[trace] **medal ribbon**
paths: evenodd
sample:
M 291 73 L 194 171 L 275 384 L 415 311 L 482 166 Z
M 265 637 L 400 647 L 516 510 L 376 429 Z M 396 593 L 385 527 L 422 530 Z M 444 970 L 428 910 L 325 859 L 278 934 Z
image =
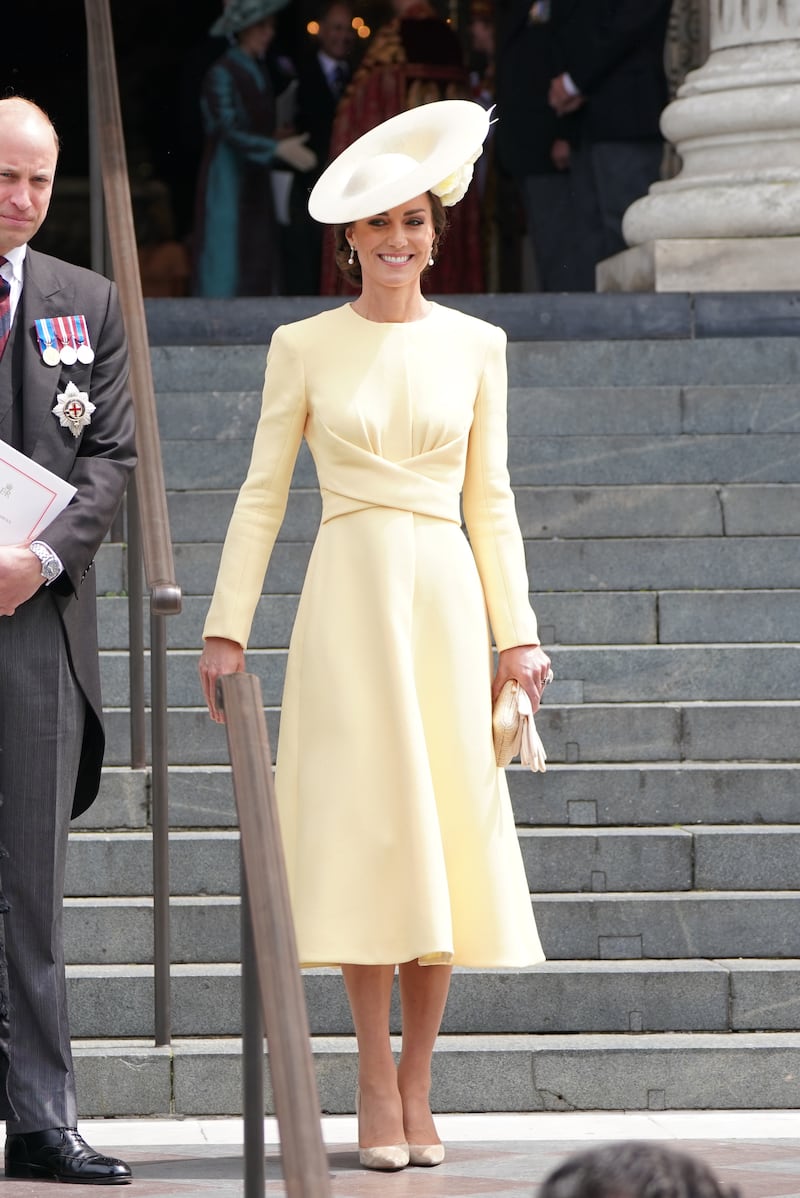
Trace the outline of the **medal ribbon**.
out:
M 48 349 L 54 349 L 57 353 L 66 347 L 76 351 L 85 347 L 85 354 L 81 361 L 90 361 L 94 357 L 90 342 L 85 315 L 71 315 L 36 319 L 34 323 L 40 351 L 43 356 Z
M 69 347 L 76 351 L 77 345 L 77 340 L 74 316 L 60 316 L 56 318 L 58 332 L 59 348 Z
M 57 349 L 57 341 L 55 328 L 52 320 L 47 318 L 40 318 L 34 321 L 41 354 L 44 354 L 45 350 L 52 346 Z
M 88 328 L 85 316 L 81 314 L 71 318 L 75 320 L 77 327 L 77 335 L 80 346 L 84 346 L 91 351 L 91 345 L 88 332 Z

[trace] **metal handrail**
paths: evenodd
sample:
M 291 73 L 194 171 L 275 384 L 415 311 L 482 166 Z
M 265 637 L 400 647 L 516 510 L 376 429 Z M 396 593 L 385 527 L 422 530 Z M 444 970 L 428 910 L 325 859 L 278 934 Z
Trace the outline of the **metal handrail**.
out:
M 218 700 L 225 714 L 243 861 L 243 920 L 247 921 L 242 967 L 244 987 L 251 969 L 257 980 L 269 1051 L 270 1073 L 279 1128 L 284 1176 L 288 1198 L 328 1198 L 331 1192 L 327 1158 L 321 1132 L 319 1101 L 310 1046 L 310 1033 L 298 957 L 275 800 L 270 751 L 259 678 L 249 673 L 222 676 L 217 685 Z M 260 1110 L 258 1080 L 245 1094 L 245 1123 L 254 1133 L 260 1122 L 261 1152 L 253 1136 L 248 1136 L 245 1188 L 247 1198 L 263 1191 L 263 1099 Z M 260 1032 L 245 990 L 243 1008 L 251 1034 Z M 243 1057 L 256 1056 L 253 1044 L 243 1044 Z M 245 1080 L 248 1084 L 248 1064 L 245 1060 Z M 252 1059 L 249 1065 L 252 1084 Z
M 130 551 L 140 541 L 151 614 L 151 788 L 153 820 L 154 931 L 155 1043 L 166 1044 L 171 1039 L 169 921 L 167 708 L 166 703 L 166 635 L 164 618 L 181 610 L 181 589 L 176 583 L 154 391 L 122 123 L 109 0 L 84 0 L 86 15 L 91 111 L 97 134 L 95 140 L 102 183 L 111 260 L 129 345 L 131 382 L 137 421 L 136 435 L 138 462 L 128 508 L 129 543 L 129 607 L 133 640 L 130 666 L 131 676 L 132 768 L 142 768 L 145 759 L 143 729 L 144 695 L 144 652 L 141 624 L 142 585 L 138 571 L 139 553 Z M 92 246 L 99 240 L 95 232 Z

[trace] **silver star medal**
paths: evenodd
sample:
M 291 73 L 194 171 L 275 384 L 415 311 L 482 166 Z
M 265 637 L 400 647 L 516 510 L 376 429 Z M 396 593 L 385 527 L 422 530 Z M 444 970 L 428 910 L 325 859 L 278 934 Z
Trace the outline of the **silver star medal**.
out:
M 57 416 L 61 427 L 68 428 L 76 438 L 91 421 L 91 416 L 97 407 L 89 401 L 88 393 L 79 391 L 74 382 L 70 381 L 67 385 L 63 393 L 58 393 L 58 401 L 52 410 L 53 414 Z

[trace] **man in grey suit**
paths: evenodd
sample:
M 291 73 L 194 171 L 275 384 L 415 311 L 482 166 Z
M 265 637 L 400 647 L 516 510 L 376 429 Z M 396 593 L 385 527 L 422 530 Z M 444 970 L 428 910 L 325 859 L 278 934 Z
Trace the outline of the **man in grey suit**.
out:
M 663 146 L 659 118 L 669 99 L 664 60 L 664 49 L 672 0 L 551 0 L 556 46 L 561 73 L 553 78 L 549 93 L 550 105 L 559 116 L 577 112 L 571 163 L 578 224 L 583 244 L 588 250 L 589 286 L 594 286 L 594 264 L 627 248 L 622 232 L 623 214 L 659 177 Z
M 0 547 L 0 842 L 8 993 L 0 996 L 0 1112 L 7 1120 L 5 1176 L 110 1185 L 131 1180 L 126 1163 L 97 1154 L 78 1134 L 74 1076 L 67 1019 L 62 934 L 63 883 L 69 820 L 92 804 L 98 789 L 104 747 L 98 661 L 93 558 L 114 517 L 135 461 L 133 412 L 128 387 L 127 349 L 116 289 L 108 279 L 27 248 L 48 211 L 58 154 L 57 135 L 45 114 L 31 102 L 16 97 L 0 100 L 0 438 L 77 488 L 71 503 L 34 541 Z

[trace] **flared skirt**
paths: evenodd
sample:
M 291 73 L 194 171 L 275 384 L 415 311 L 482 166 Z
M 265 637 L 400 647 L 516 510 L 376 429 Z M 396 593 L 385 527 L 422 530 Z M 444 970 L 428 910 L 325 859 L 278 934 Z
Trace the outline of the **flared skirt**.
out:
M 412 960 L 479 967 L 527 966 L 543 960 L 504 773 L 495 766 L 491 734 L 491 650 L 483 593 L 472 553 L 460 527 L 449 521 L 372 506 L 323 523 L 313 549 L 290 646 L 278 748 L 276 788 L 300 962 L 304 965 L 387 964 Z

